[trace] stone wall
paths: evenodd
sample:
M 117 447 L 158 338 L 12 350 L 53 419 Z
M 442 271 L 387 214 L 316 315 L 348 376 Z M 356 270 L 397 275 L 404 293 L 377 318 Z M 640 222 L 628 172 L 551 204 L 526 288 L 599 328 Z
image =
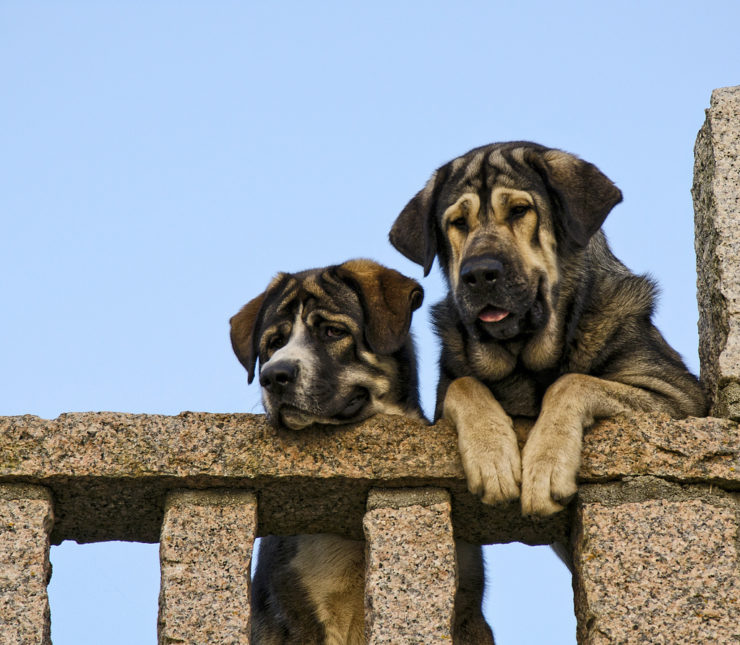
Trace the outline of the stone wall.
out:
M 66 414 L 51 422 L 30 416 L 0 418 L 0 643 L 48 644 L 50 630 L 47 596 L 49 544 L 72 538 L 80 542 L 114 540 L 160 542 L 162 578 L 159 625 L 159 643 L 247 643 L 249 630 L 249 566 L 256 535 L 330 532 L 367 541 L 366 630 L 369 642 L 449 643 L 456 574 L 452 536 L 476 543 L 518 542 L 571 545 L 579 643 L 740 643 L 740 389 L 740 242 L 737 237 L 740 226 L 740 87 L 714 91 L 706 122 L 697 139 L 695 184 L 702 374 L 712 396 L 714 418 L 677 420 L 653 414 L 599 422 L 585 436 L 578 497 L 567 511 L 542 521 L 522 519 L 518 504 L 494 508 L 485 506 L 467 492 L 453 428 L 443 421 L 430 428 L 412 420 L 380 416 L 358 426 L 294 432 L 274 431 L 260 415 L 184 413 L 174 417 L 112 413 Z M 422 550 L 426 556 L 422 567 L 416 560 Z
M 698 135 L 695 147 L 694 183 L 692 190 L 695 214 L 695 239 L 698 279 L 699 323 L 701 375 L 712 401 L 712 414 L 740 420 L 740 86 L 717 89 L 713 93 L 705 122 Z

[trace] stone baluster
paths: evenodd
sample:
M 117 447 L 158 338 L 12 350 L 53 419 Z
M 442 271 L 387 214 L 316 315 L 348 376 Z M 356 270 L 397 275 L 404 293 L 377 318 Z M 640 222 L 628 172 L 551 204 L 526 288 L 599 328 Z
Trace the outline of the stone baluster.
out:
M 248 645 L 250 636 L 250 569 L 257 522 L 257 504 L 255 495 L 244 490 L 202 490 L 174 491 L 167 498 L 160 542 L 161 576 L 159 630 L 159 645 L 205 645 Z
M 451 643 L 456 585 L 456 556 L 452 530 L 450 496 L 445 490 L 432 488 L 371 490 L 363 523 L 366 540 L 366 642 L 373 645 L 407 643 L 428 644 Z
M 53 524 L 53 509 L 51 495 L 47 489 L 39 486 L 19 484 L 0 484 L 0 642 L 4 645 L 50 645 L 50 615 L 47 588 L 51 572 L 49 557 L 50 542 L 49 537 Z

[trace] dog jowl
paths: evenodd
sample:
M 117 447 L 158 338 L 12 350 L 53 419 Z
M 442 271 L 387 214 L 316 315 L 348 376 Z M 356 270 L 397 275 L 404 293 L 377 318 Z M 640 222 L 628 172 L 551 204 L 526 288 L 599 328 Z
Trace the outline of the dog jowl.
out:
M 378 413 L 399 414 L 424 419 L 419 404 L 415 353 L 410 331 L 411 314 L 422 304 L 423 291 L 416 281 L 368 260 L 351 260 L 341 265 L 277 276 L 260 296 L 249 302 L 231 321 L 232 346 L 252 382 L 258 362 L 264 407 L 271 422 L 297 432 L 315 424 L 337 425 L 357 422 Z M 359 645 L 364 642 L 364 543 L 332 534 L 263 537 L 252 589 L 253 645 L 321 644 Z M 454 644 L 459 645 L 486 645 L 494 642 L 481 610 L 484 580 L 481 547 L 457 543 L 460 584 L 455 603 Z
M 442 345 L 435 417 L 445 416 L 455 422 L 469 488 L 489 504 L 520 498 L 525 514 L 545 515 L 558 511 L 575 492 L 583 429 L 598 418 L 639 411 L 665 412 L 676 417 L 705 414 L 705 400 L 700 385 L 651 322 L 656 288 L 648 278 L 632 274 L 610 251 L 600 226 L 623 195 L 597 167 L 570 154 L 527 142 L 513 142 L 479 147 L 441 167 L 398 216 L 389 237 L 398 250 L 429 272 L 436 256 L 449 287 L 447 297 L 433 308 L 434 323 Z M 520 455 L 512 423 L 512 416 L 536 419 Z

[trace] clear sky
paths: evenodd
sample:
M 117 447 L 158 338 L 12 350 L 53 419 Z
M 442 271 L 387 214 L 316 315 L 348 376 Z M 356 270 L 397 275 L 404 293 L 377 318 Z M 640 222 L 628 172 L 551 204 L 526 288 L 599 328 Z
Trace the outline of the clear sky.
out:
M 397 213 L 440 164 L 480 144 L 523 138 L 574 152 L 599 166 L 625 193 L 604 226 L 617 255 L 636 272 L 651 272 L 664 288 L 656 322 L 694 371 L 698 371 L 691 184 L 694 142 L 713 88 L 740 83 L 740 3 L 728 2 L 277 2 L 22 2 L 0 2 L 0 240 L 0 415 L 35 414 L 50 419 L 65 411 L 110 410 L 141 413 L 261 411 L 257 385 L 250 386 L 229 345 L 227 320 L 280 270 L 297 270 L 369 256 L 421 280 L 422 271 L 387 244 L 387 233 Z M 106 544 L 82 546 L 67 543 L 52 549 L 54 572 L 50 589 L 54 645 L 156 643 L 157 545 Z M 487 548 L 490 587 L 486 609 L 500 645 L 575 644 L 570 577 L 546 549 L 514 546 Z M 433 409 L 437 349 L 428 324 L 428 306 L 442 296 L 437 269 L 423 282 L 427 297 L 413 324 L 421 355 L 422 400 L 428 413 Z

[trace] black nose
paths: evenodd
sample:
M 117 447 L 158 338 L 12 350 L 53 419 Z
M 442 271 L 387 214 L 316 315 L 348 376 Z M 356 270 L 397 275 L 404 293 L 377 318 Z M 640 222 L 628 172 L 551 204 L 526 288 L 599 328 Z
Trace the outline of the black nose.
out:
M 460 270 L 460 277 L 463 283 L 472 289 L 484 288 L 493 286 L 503 273 L 503 266 L 500 261 L 491 256 L 479 256 L 466 259 L 462 264 Z
M 267 364 L 260 372 L 260 385 L 269 391 L 274 393 L 278 393 L 283 391 L 290 386 L 295 383 L 298 375 L 298 362 L 291 360 L 282 360 L 272 364 Z

